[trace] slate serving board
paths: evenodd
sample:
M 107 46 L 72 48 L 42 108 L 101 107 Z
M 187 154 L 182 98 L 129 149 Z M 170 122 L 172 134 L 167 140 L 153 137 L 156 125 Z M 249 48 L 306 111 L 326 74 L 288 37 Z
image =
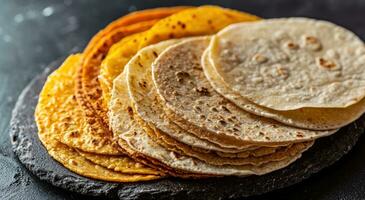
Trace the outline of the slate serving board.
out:
M 22 163 L 33 173 L 42 180 L 46 181 L 55 186 L 74 192 L 86 195 L 106 197 L 113 199 L 141 199 L 145 198 L 154 199 L 172 198 L 177 199 L 182 197 L 192 199 L 211 199 L 242 198 L 265 193 L 292 185 L 305 179 L 322 169 L 332 164 L 348 152 L 356 143 L 358 139 L 363 132 L 365 127 L 365 115 L 355 122 L 343 128 L 337 133 L 327 138 L 320 139 L 297 161 L 291 165 L 278 171 L 262 176 L 253 176 L 242 178 L 235 177 L 213 178 L 202 180 L 185 180 L 174 178 L 141 183 L 135 183 L 121 184 L 104 182 L 91 179 L 80 176 L 69 171 L 50 157 L 45 149 L 40 142 L 37 135 L 37 127 L 34 120 L 34 110 L 38 100 L 38 96 L 48 75 L 62 63 L 63 59 L 59 59 L 51 64 L 44 72 L 31 81 L 29 85 L 24 89 L 19 98 L 13 111 L 10 134 L 14 152 Z
M 35 0 L 2 0 L 0 8 L 0 199 L 9 200 L 44 200 L 53 199 L 57 200 L 74 199 L 105 199 L 101 197 L 85 197 L 76 193 L 53 186 L 35 176 L 20 163 L 17 156 L 12 153 L 12 147 L 9 136 L 11 112 L 23 88 L 53 60 L 71 53 L 80 52 L 95 33 L 113 20 L 131 11 L 163 6 L 213 4 L 246 11 L 265 18 L 297 16 L 303 16 L 327 20 L 343 26 L 353 31 L 365 40 L 365 0 L 260 0 L 248 1 L 226 0 L 201 0 L 197 1 L 185 0 L 154 1 L 140 0 L 124 0 L 120 1 L 110 0 L 49 0 L 45 1 Z M 354 200 L 365 199 L 365 137 L 362 136 L 355 147 L 344 157 L 333 165 L 308 179 L 292 186 L 262 195 L 245 198 L 250 200 L 287 199 L 306 200 L 310 199 L 333 200 Z

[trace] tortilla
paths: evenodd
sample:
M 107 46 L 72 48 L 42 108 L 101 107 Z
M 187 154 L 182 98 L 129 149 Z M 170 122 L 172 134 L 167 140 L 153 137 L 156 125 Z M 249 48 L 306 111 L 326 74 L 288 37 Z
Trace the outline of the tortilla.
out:
M 230 153 L 229 156 L 219 156 L 222 155 L 215 152 L 206 152 L 206 153 L 195 150 L 188 145 L 180 143 L 167 135 L 157 134 L 158 130 L 150 128 L 144 129 L 144 130 L 153 141 L 167 150 L 172 151 L 179 154 L 195 158 L 209 164 L 218 166 L 223 165 L 247 165 L 260 166 L 266 163 L 284 160 L 290 155 L 296 154 L 298 150 L 298 146 L 301 148 L 303 144 L 298 143 L 284 147 L 276 148 L 267 148 L 266 152 L 261 151 L 260 148 L 255 150 L 249 151 L 245 151 L 241 153 L 233 154 L 235 153 Z M 136 120 L 142 127 L 149 126 L 143 123 L 143 120 Z
M 189 155 L 189 153 L 195 152 L 199 154 L 201 153 L 205 154 L 209 154 L 226 158 L 246 158 L 250 156 L 258 157 L 270 154 L 275 153 L 279 147 L 253 147 L 242 150 L 236 153 L 231 153 L 233 152 L 228 153 L 219 151 L 205 151 L 199 148 L 196 148 L 181 142 L 173 138 L 161 131 L 152 126 L 149 126 L 145 124 L 142 126 L 147 126 L 149 130 L 145 130 L 149 137 L 157 143 L 165 148 L 169 150 L 174 151 L 183 155 Z
M 123 27 L 141 22 L 147 22 L 153 20 L 158 20 L 166 17 L 174 13 L 178 12 L 190 7 L 188 6 L 178 6 L 176 7 L 171 7 L 147 9 L 140 11 L 136 11 L 128 14 L 112 22 L 106 27 L 102 30 L 97 33 L 90 41 L 88 45 L 84 51 L 84 55 L 86 58 L 90 58 L 94 55 L 99 54 L 95 52 L 102 50 L 104 53 L 108 52 L 108 48 L 110 48 L 110 45 L 115 43 L 125 36 L 123 32 Z
M 78 153 L 87 160 L 95 164 L 114 171 L 127 174 L 139 174 L 156 175 L 163 176 L 165 172 L 154 170 L 156 169 L 150 169 L 147 167 L 138 162 L 136 162 L 131 158 L 127 156 L 123 155 L 124 156 L 103 155 L 90 153 L 77 150 Z
M 230 26 L 217 34 L 212 41 L 210 49 L 212 62 L 219 75 L 221 76 L 228 86 L 253 103 L 276 110 L 292 110 L 306 107 L 321 108 L 344 108 L 352 105 L 362 100 L 365 95 L 365 47 L 363 42 L 352 32 L 329 22 L 303 18 L 285 18 L 281 19 L 271 19 L 255 23 L 242 23 Z
M 284 144 L 306 141 L 329 135 L 336 131 L 315 131 L 307 130 L 286 126 L 275 121 L 251 114 L 239 108 L 217 93 L 211 86 L 209 82 L 205 77 L 200 63 L 201 57 L 209 42 L 209 37 L 203 38 L 195 38 L 170 47 L 161 54 L 153 64 L 153 79 L 158 93 L 163 101 L 168 114 L 173 121 L 186 130 L 191 130 L 197 137 L 205 139 L 215 143 L 223 147 L 238 148 L 242 145 L 253 144 L 263 146 L 267 145 Z
M 64 63 L 56 72 L 49 76 L 41 94 L 38 106 L 40 110 L 38 113 L 39 120 L 47 120 L 47 125 L 53 129 L 58 129 L 61 131 L 53 131 L 54 137 L 64 144 L 71 147 L 80 149 L 86 152 L 113 155 L 120 155 L 121 153 L 115 148 L 114 148 L 112 143 L 101 136 L 93 133 L 90 129 L 89 125 L 85 120 L 82 109 L 78 104 L 74 94 L 75 90 L 75 75 L 78 67 L 82 59 L 82 54 L 78 54 L 69 57 Z
M 85 51 L 85 56 L 76 77 L 76 98 L 82 109 L 89 127 L 86 134 L 104 139 L 102 140 L 109 144 L 112 138 L 112 134 L 108 127 L 107 108 L 106 104 L 103 101 L 100 85 L 98 79 L 100 64 L 111 46 L 122 38 L 128 35 L 147 30 L 160 19 L 179 11 L 185 9 L 185 7 L 174 7 L 170 8 L 165 8 L 141 11 L 135 14 L 131 14 L 121 18 L 108 26 L 102 31 L 97 34 L 91 41 Z M 83 147 L 82 150 L 86 150 Z M 102 153 L 98 151 L 97 153 Z
M 308 149 L 313 143 L 313 142 L 300 143 L 301 147 L 294 155 L 290 155 L 284 160 L 273 162 L 266 163 L 260 166 L 244 165 L 237 166 L 229 165 L 219 166 L 211 165 L 196 159 L 189 157 L 180 155 L 166 149 L 160 146 L 148 137 L 148 135 L 141 130 L 137 130 L 141 127 L 135 127 L 138 128 L 130 132 L 122 133 L 120 136 L 129 146 L 133 151 L 141 153 L 145 155 L 153 158 L 159 161 L 172 168 L 188 172 L 204 174 L 221 175 L 233 175 L 237 176 L 258 175 L 262 175 L 287 166 L 291 163 L 300 158 L 302 152 Z
M 152 180 L 159 179 L 160 176 L 153 175 L 131 174 L 122 173 L 109 170 L 101 166 L 90 162 L 86 159 L 78 154 L 76 151 L 54 139 L 48 132 L 40 137 L 43 144 L 46 148 L 51 157 L 60 163 L 65 167 L 71 171 L 82 176 L 105 181 L 118 182 L 135 182 Z
M 114 133 L 119 135 L 118 143 L 135 159 L 146 159 L 150 161 L 153 160 L 155 165 L 164 166 L 173 176 L 183 176 L 185 171 L 186 174 L 193 173 L 204 175 L 234 175 L 243 176 L 256 174 L 261 175 L 286 166 L 293 162 L 301 156 L 301 153 L 308 149 L 313 143 L 313 142 L 300 143 L 296 152 L 290 155 L 284 160 L 274 162 L 270 162 L 258 167 L 250 165 L 233 166 L 229 165 L 219 166 L 211 165 L 190 157 L 180 155 L 172 151 L 170 151 L 160 146 L 150 139 L 142 127 L 134 119 L 135 116 L 133 110 L 131 112 L 131 102 L 127 90 L 126 73 L 122 73 L 114 82 L 112 97 L 110 105 L 110 115 L 111 127 Z M 180 173 L 173 173 L 177 170 Z M 143 127 L 148 128 L 148 126 L 144 126 Z
M 202 57 L 202 64 L 206 78 L 208 79 L 212 87 L 223 96 L 228 99 L 239 107 L 251 113 L 261 116 L 274 119 L 275 120 L 288 125 L 306 129 L 321 130 L 328 130 L 340 128 L 354 121 L 361 116 L 365 109 L 365 99 L 364 99 L 357 103 L 345 108 L 302 108 L 294 110 L 282 111 L 275 110 L 260 106 L 253 103 L 240 95 L 239 93 L 228 87 L 222 78 L 217 72 L 209 59 L 209 47 Z
M 102 86 L 104 98 L 106 102 L 109 102 L 111 97 L 110 92 L 112 88 L 112 82 L 123 70 L 128 61 L 142 48 L 155 43 L 169 39 L 200 35 L 207 35 L 215 33 L 230 24 L 240 22 L 257 20 L 260 18 L 246 13 L 214 6 L 200 6 L 202 7 L 187 9 L 177 13 L 163 19 L 158 22 L 150 29 L 142 34 L 138 34 L 138 36 L 129 36 L 134 39 L 127 38 L 115 44 L 104 60 L 101 66 L 99 79 Z
M 181 128 L 171 121 L 165 116 L 163 108 L 159 101 L 159 97 L 153 84 L 152 78 L 151 65 L 160 53 L 168 47 L 181 41 L 182 40 L 170 40 L 162 42 L 152 45 L 151 45 L 142 49 L 130 60 L 126 66 L 128 89 L 129 94 L 136 111 L 139 116 L 151 126 L 156 127 L 166 134 L 181 142 L 191 146 L 196 150 L 201 152 L 208 151 L 218 151 L 230 153 L 236 153 L 243 150 L 230 149 L 219 147 L 219 146 L 204 140 L 198 138 L 187 131 Z
M 46 148 L 49 154 L 67 168 L 76 173 L 88 177 L 102 180 L 122 182 L 132 182 L 146 180 L 150 180 L 159 178 L 151 169 L 137 163 L 127 157 L 125 159 L 127 163 L 119 162 L 122 166 L 130 166 L 128 170 L 141 172 L 145 171 L 144 175 L 133 175 L 115 172 L 94 164 L 83 157 L 72 148 L 58 141 L 63 140 L 62 136 L 68 134 L 73 135 L 72 139 L 76 140 L 83 135 L 85 127 L 82 127 L 85 123 L 73 94 L 74 90 L 74 82 L 77 66 L 82 56 L 78 54 L 69 57 L 59 69 L 54 72 L 49 76 L 39 97 L 39 101 L 36 108 L 35 117 L 38 128 L 38 135 L 41 141 Z M 107 144 L 100 148 L 109 152 L 110 148 L 114 152 L 114 148 Z M 124 156 L 118 156 L 122 159 Z M 78 140 L 82 142 L 85 140 Z
M 148 156 L 136 151 L 132 148 L 123 140 L 119 138 L 121 133 L 126 133 L 133 134 L 137 130 L 143 130 L 139 124 L 134 121 L 134 116 L 130 99 L 128 95 L 128 86 L 127 86 L 125 73 L 121 74 L 119 79 L 114 80 L 113 93 L 110 105 L 110 110 L 109 114 L 110 120 L 110 127 L 112 128 L 114 135 L 120 139 L 117 140 L 120 147 L 131 157 L 139 162 L 151 167 L 167 173 L 170 175 L 185 178 L 201 178 L 210 177 L 213 175 L 207 174 L 196 174 L 171 168 L 158 160 Z

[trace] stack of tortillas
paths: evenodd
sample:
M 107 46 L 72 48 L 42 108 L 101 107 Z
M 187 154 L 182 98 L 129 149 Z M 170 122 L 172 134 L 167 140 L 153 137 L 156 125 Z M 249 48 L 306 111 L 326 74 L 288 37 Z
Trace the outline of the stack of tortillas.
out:
M 360 117 L 365 112 L 365 47 L 363 42 L 350 31 L 328 22 L 303 18 L 292 18 L 261 20 L 249 14 L 213 6 L 204 6 L 195 8 L 179 7 L 148 10 L 130 14 L 114 22 L 96 35 L 82 54 L 74 55 L 67 59 L 63 65 L 49 77 L 40 96 L 36 117 L 40 138 L 52 157 L 71 170 L 79 174 L 97 179 L 121 182 L 148 180 L 164 177 L 169 175 L 179 177 L 204 177 L 234 175 L 238 176 L 261 175 L 286 167 L 301 157 L 302 153 L 311 147 L 317 138 L 328 136 Z

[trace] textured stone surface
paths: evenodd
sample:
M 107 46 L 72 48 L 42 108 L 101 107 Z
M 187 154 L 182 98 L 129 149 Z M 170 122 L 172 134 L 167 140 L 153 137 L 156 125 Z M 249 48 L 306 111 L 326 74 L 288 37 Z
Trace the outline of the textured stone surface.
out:
M 0 8 L 0 163 L 0 199 L 22 200 L 29 199 L 41 200 L 82 199 L 82 196 L 72 192 L 57 188 L 35 176 L 19 163 L 18 159 L 12 152 L 11 143 L 9 139 L 9 124 L 11 113 L 18 96 L 31 79 L 43 71 L 47 64 L 58 58 L 83 49 L 90 37 L 112 20 L 132 10 L 163 6 L 186 5 L 217 4 L 250 12 L 266 18 L 274 17 L 305 16 L 328 20 L 348 28 L 365 40 L 365 0 L 270 0 L 241 1 L 233 0 L 194 1 L 184 0 L 156 1 L 134 0 L 125 0 L 121 1 L 109 0 L 49 0 L 45 1 L 33 0 L 2 0 Z M 352 200 L 365 199 L 365 137 L 363 136 L 349 154 L 333 165 L 299 184 L 262 195 L 249 198 L 251 200 L 283 199 L 298 200 L 317 199 L 326 200 L 341 199 Z M 103 199 L 95 197 L 87 197 L 87 199 Z M 127 184 L 126 189 L 132 187 Z M 165 196 L 169 197 L 167 192 Z
M 262 176 L 254 176 L 243 178 L 231 177 L 219 178 L 215 178 L 204 180 L 184 180 L 172 178 L 164 180 L 142 183 L 118 184 L 102 182 L 82 177 L 70 172 L 55 161 L 50 157 L 38 139 L 37 132 L 37 128 L 33 116 L 39 93 L 49 73 L 59 66 L 63 59 L 53 63 L 42 74 L 38 76 L 24 89 L 17 102 L 13 111 L 13 116 L 11 120 L 11 131 L 10 131 L 13 148 L 20 161 L 33 173 L 41 179 L 61 188 L 74 192 L 95 196 L 106 196 L 111 198 L 130 199 L 153 198 L 157 199 L 171 197 L 189 197 L 189 199 L 208 199 L 231 198 L 241 198 L 264 193 L 281 188 L 286 187 L 301 181 L 307 178 L 312 174 L 332 164 L 339 159 L 353 147 L 364 130 L 365 124 L 365 117 L 363 117 L 352 124 L 340 130 L 341 131 L 332 136 L 318 140 L 312 148 L 302 156 L 303 157 L 288 167 L 278 171 Z

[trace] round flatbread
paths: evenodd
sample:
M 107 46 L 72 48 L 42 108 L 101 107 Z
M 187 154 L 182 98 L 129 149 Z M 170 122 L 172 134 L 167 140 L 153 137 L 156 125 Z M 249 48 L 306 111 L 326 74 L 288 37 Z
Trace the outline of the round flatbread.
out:
M 159 20 L 172 14 L 181 11 L 187 7 L 171 7 L 169 8 L 162 8 L 152 9 L 131 13 L 118 19 L 110 24 L 93 37 L 83 53 L 83 59 L 78 67 L 77 76 L 73 77 L 76 79 L 76 88 L 75 95 L 83 113 L 85 118 L 85 128 L 84 132 L 88 135 L 88 139 L 93 137 L 102 139 L 102 143 L 111 143 L 112 138 L 112 134 L 108 126 L 107 107 L 102 95 L 102 90 L 98 78 L 100 65 L 105 56 L 112 45 L 128 35 L 145 31 L 155 24 Z M 115 154 L 114 150 L 110 151 L 100 151 L 98 150 L 94 152 L 100 154 L 100 153 L 113 155 Z M 81 150 L 90 152 L 86 147 Z M 97 140 L 93 140 L 102 146 L 104 146 Z M 77 141 L 75 140 L 66 140 L 69 141 Z
M 133 111 L 130 98 L 128 94 L 128 88 L 125 73 L 122 73 L 118 78 L 114 80 L 112 96 L 110 106 L 110 110 L 109 115 L 112 129 L 115 136 L 119 138 L 118 141 L 119 146 L 131 157 L 136 160 L 146 165 L 159 170 L 167 173 L 173 176 L 181 177 L 186 178 L 201 178 L 210 177 L 213 175 L 207 174 L 197 174 L 175 169 L 163 163 L 158 160 L 151 157 L 147 156 L 140 152 L 136 151 L 132 148 L 122 139 L 120 137 L 121 134 L 133 135 L 137 131 L 144 129 L 134 120 L 134 111 Z
M 155 174 L 159 172 L 138 163 L 125 156 L 118 156 L 122 162 L 118 162 L 122 168 L 128 165 L 128 174 L 106 169 L 100 165 L 95 164 L 79 154 L 76 150 L 60 142 L 65 134 L 71 134 L 73 139 L 83 142 L 84 140 L 80 140 L 76 139 L 83 136 L 84 122 L 82 114 L 74 97 L 75 74 L 81 55 L 75 55 L 69 57 L 60 68 L 51 74 L 48 78 L 40 94 L 38 103 L 36 108 L 35 117 L 38 128 L 38 135 L 42 143 L 46 148 L 49 154 L 67 168 L 76 173 L 84 176 L 102 180 L 120 182 L 131 182 L 156 179 L 160 177 Z M 106 144 L 105 150 L 112 148 Z M 147 174 L 145 175 L 136 175 L 138 174 Z M 118 171 L 124 171 L 121 169 Z
M 37 113 L 38 120 L 48 120 L 48 126 L 54 129 L 58 129 L 61 131 L 53 131 L 53 135 L 62 143 L 73 148 L 76 148 L 86 152 L 108 155 L 119 155 L 122 153 L 113 146 L 112 142 L 99 134 L 95 134 L 89 124 L 85 120 L 82 108 L 79 106 L 74 94 L 75 92 L 75 76 L 78 67 L 83 57 L 80 53 L 76 55 L 70 56 L 58 70 L 48 77 L 47 82 L 43 88 L 38 105 L 39 109 Z
M 103 155 L 85 152 L 78 150 L 76 151 L 83 157 L 89 161 L 103 167 L 113 171 L 128 174 L 139 174 L 156 175 L 163 176 L 165 172 L 155 170 L 155 169 L 150 168 L 150 169 L 144 165 L 138 162 L 136 162 L 131 158 L 127 156 L 123 155 L 124 156 Z
M 142 48 L 165 40 L 192 36 L 213 34 L 230 24 L 239 22 L 259 20 L 259 17 L 246 13 L 234 10 L 222 8 L 217 6 L 201 6 L 199 7 L 187 9 L 174 14 L 159 21 L 152 27 L 148 30 L 140 34 L 127 37 L 114 45 L 101 64 L 99 79 L 103 90 L 104 101 L 109 102 L 112 85 L 113 80 L 123 71 L 124 67 L 133 56 Z
M 301 156 L 301 153 L 308 149 L 313 143 L 312 141 L 304 143 L 300 143 L 296 152 L 288 155 L 286 159 L 279 161 L 267 163 L 260 166 L 245 165 L 237 166 L 228 165 L 220 166 L 211 165 L 194 158 L 180 155 L 172 151 L 167 150 L 150 139 L 145 131 L 134 119 L 134 112 L 129 110 L 131 102 L 130 98 L 127 93 L 126 73 L 122 73 L 118 78 L 114 80 L 114 85 L 110 107 L 110 115 L 111 125 L 113 132 L 119 135 L 121 146 L 125 148 L 132 155 L 143 155 L 142 158 L 146 157 L 159 162 L 163 165 L 172 169 L 188 173 L 193 173 L 211 175 L 231 175 L 244 176 L 256 174 L 259 175 L 267 173 L 284 167 L 293 162 Z M 128 126 L 128 130 L 124 128 Z
M 359 102 L 365 95 L 365 45 L 355 34 L 343 28 L 329 22 L 304 18 L 284 18 L 282 19 L 271 19 L 259 22 L 235 24 L 219 32 L 211 42 L 210 51 L 214 67 L 227 85 L 242 96 L 259 105 L 276 110 L 292 110 L 305 107 L 326 108 L 344 108 Z
M 294 155 L 289 155 L 286 159 L 279 161 L 271 162 L 264 164 L 260 166 L 244 165 L 237 166 L 229 165 L 219 166 L 208 164 L 192 157 L 184 156 L 178 154 L 168 150 L 159 145 L 149 138 L 147 134 L 143 132 L 143 130 L 134 129 L 133 131 L 121 134 L 120 138 L 124 140 L 128 145 L 131 148 L 135 151 L 158 160 L 168 166 L 172 168 L 188 172 L 195 173 L 215 175 L 233 175 L 237 176 L 258 175 L 262 175 L 285 167 L 299 158 L 300 158 L 302 152 L 308 149 L 313 143 L 313 142 L 300 143 L 300 147 Z
M 209 58 L 209 47 L 202 57 L 202 64 L 206 78 L 208 79 L 211 85 L 216 91 L 239 107 L 251 113 L 261 116 L 273 119 L 288 125 L 306 129 L 321 130 L 328 130 L 340 128 L 354 121 L 364 113 L 365 109 L 365 99 L 364 99 L 357 103 L 345 108 L 302 108 L 294 110 L 280 111 L 267 108 L 254 103 L 241 96 L 239 93 L 228 87 L 227 83 L 223 79 L 217 72 Z
M 299 143 L 294 144 L 283 147 L 275 148 L 267 148 L 263 151 L 259 148 L 255 150 L 250 151 L 250 150 L 235 154 L 231 153 L 229 155 L 221 156 L 228 153 L 206 152 L 196 151 L 196 150 L 185 144 L 180 143 L 173 139 L 165 135 L 158 134 L 158 130 L 150 128 L 145 128 L 144 130 L 153 141 L 167 150 L 172 151 L 180 155 L 183 155 L 195 158 L 209 164 L 218 166 L 225 165 L 249 165 L 258 166 L 262 165 L 266 163 L 279 161 L 287 159 L 288 155 L 292 155 L 297 153 L 298 149 L 302 147 L 303 144 Z M 143 120 L 138 120 L 136 121 L 143 127 L 149 126 L 143 122 Z
M 257 116 L 249 113 L 241 109 L 223 97 L 212 88 L 209 82 L 205 77 L 200 61 L 201 57 L 209 42 L 209 38 L 195 38 L 173 46 L 164 51 L 157 59 L 153 65 L 153 79 L 158 92 L 161 98 L 164 102 L 171 119 L 187 130 L 192 130 L 199 137 L 210 141 L 225 147 L 234 147 L 238 148 L 242 145 L 253 144 L 267 145 L 268 144 L 282 144 L 310 140 L 329 135 L 336 131 L 313 131 L 290 127 L 269 119 Z
M 254 147 L 246 147 L 244 150 L 240 149 L 239 150 L 235 149 L 223 148 L 211 142 L 201 139 L 181 128 L 169 119 L 164 112 L 164 109 L 158 94 L 152 80 L 152 64 L 157 58 L 160 53 L 170 46 L 183 40 L 168 40 L 143 48 L 130 60 L 126 66 L 126 72 L 128 87 L 128 91 L 134 107 L 138 115 L 150 126 L 156 127 L 161 134 L 166 134 L 174 139 L 190 146 L 196 150 L 204 152 L 205 151 L 216 151 L 230 153 L 236 153 L 253 149 Z

